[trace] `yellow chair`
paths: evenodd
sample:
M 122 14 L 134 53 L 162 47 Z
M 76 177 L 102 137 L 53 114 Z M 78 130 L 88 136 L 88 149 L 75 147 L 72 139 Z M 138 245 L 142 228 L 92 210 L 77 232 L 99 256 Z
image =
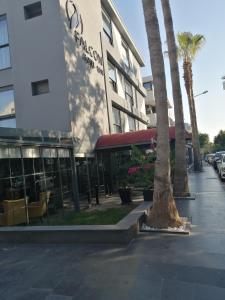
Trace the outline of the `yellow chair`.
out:
M 47 205 L 49 201 L 51 193 L 52 192 L 48 191 L 46 192 L 41 192 L 40 195 L 40 200 L 36 202 L 31 202 L 28 206 L 28 210 L 29 218 L 38 218 L 42 217 L 46 214 L 47 210 Z
M 17 200 L 4 200 L 3 203 L 4 213 L 0 214 L 0 225 L 3 226 L 9 226 L 21 224 L 25 224 L 27 222 L 26 213 L 26 206 L 25 199 L 21 199 Z

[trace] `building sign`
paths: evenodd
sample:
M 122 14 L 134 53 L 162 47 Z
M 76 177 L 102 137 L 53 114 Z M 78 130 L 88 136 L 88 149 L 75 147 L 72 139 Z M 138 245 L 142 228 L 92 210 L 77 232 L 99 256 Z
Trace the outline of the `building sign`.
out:
M 79 48 L 83 50 L 82 58 L 85 62 L 85 63 L 89 65 L 90 68 L 95 69 L 102 75 L 104 75 L 103 64 L 103 59 L 102 55 L 97 52 L 87 41 L 84 37 L 83 33 L 84 31 L 84 26 L 82 17 L 80 13 L 77 5 L 76 5 L 74 0 L 67 0 L 66 3 L 66 12 L 68 20 L 69 26 L 69 27 L 73 32 L 74 37 L 75 41 Z

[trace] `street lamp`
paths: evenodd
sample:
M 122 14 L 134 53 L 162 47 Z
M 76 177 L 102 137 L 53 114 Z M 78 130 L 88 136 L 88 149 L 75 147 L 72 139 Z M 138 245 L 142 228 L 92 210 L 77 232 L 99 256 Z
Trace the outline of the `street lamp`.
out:
M 193 96 L 195 97 L 195 98 L 201 95 L 208 93 L 208 90 L 206 90 L 201 93 Z
M 223 80 L 223 88 L 225 91 L 225 77 L 224 75 L 221 79 Z

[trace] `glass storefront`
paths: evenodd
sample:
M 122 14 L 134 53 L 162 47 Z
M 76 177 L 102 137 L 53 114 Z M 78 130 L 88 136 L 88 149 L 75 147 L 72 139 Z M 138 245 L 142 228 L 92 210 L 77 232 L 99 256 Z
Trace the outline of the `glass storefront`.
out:
M 22 145 L 18 146 L 4 145 L 0 145 L 0 226 L 6 226 L 17 225 L 30 223 L 31 224 L 39 222 L 42 218 L 46 217 L 50 218 L 52 215 L 69 210 L 74 210 L 73 193 L 72 188 L 73 176 L 71 159 L 72 155 L 72 148 L 67 148 L 36 146 L 28 146 Z

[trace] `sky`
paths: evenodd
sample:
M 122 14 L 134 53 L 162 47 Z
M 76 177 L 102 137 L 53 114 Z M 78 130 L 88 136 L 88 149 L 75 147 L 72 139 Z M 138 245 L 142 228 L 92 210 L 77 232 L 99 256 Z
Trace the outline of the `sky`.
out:
M 213 141 L 214 136 L 218 134 L 219 130 L 225 130 L 225 90 L 223 90 L 221 77 L 225 75 L 225 36 L 224 32 L 225 26 L 225 0 L 217 0 L 213 1 L 209 0 L 170 0 L 173 17 L 175 35 L 179 32 L 189 31 L 194 34 L 198 33 L 205 36 L 206 41 L 203 47 L 198 54 L 193 64 L 194 93 L 198 94 L 208 89 L 208 93 L 200 96 L 195 99 L 199 133 L 209 133 L 211 141 Z M 138 49 L 142 55 L 146 66 L 142 71 L 143 76 L 151 74 L 150 60 L 141 0 L 113 0 L 113 1 L 126 25 Z M 188 102 L 184 86 L 183 77 L 182 63 L 180 63 L 180 73 L 184 107 L 184 112 L 185 122 L 190 122 Z M 161 7 L 161 0 L 156 0 L 157 10 L 160 26 L 163 49 L 166 50 L 166 38 Z M 167 90 L 169 99 L 172 103 L 172 92 L 170 75 L 168 58 L 165 58 L 165 63 L 167 82 Z

